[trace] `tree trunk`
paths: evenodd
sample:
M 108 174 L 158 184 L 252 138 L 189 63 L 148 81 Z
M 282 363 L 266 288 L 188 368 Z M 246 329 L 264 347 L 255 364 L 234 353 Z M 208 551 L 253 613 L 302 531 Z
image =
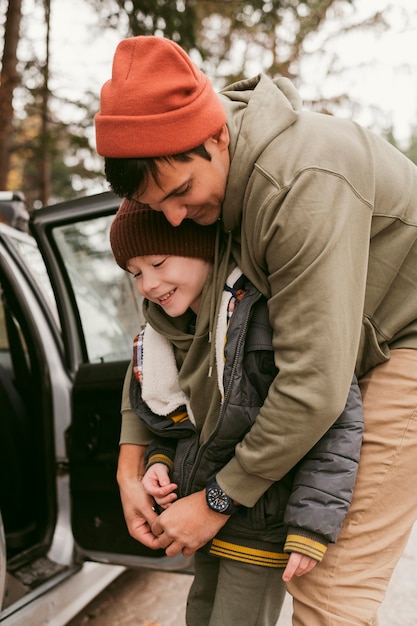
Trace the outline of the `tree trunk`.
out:
M 15 87 L 19 84 L 19 77 L 17 71 L 17 49 L 19 38 L 19 33 L 22 14 L 21 11 L 21 0 L 9 0 L 6 19 L 4 35 L 4 46 L 2 62 L 2 68 L 0 76 L 0 190 L 6 190 L 13 139 L 13 95 Z
M 49 87 L 50 40 L 50 17 L 51 5 L 50 0 L 44 0 L 45 19 L 46 27 L 46 40 L 45 63 L 42 70 L 43 78 L 42 97 L 41 120 L 41 157 L 39 165 L 40 171 L 40 199 L 43 207 L 49 202 L 51 195 L 51 140 L 49 132 L 49 98 L 50 94 Z

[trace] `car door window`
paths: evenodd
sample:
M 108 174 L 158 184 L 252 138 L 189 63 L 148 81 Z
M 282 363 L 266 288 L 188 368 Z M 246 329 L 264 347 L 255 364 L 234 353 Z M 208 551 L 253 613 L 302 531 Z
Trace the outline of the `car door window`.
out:
M 76 301 L 89 362 L 104 362 L 129 359 L 132 351 L 132 340 L 143 324 L 142 301 L 136 291 L 132 277 L 117 266 L 112 255 L 109 242 L 109 229 L 114 215 L 110 215 L 60 226 L 53 228 L 53 237 L 62 259 Z
M 14 231 L 13 234 L 9 233 L 9 238 L 18 250 L 21 258 L 24 262 L 27 270 L 31 276 L 31 280 L 35 283 L 41 292 L 43 298 L 46 303 L 55 323 L 59 328 L 59 317 L 56 302 L 46 266 L 44 260 L 34 239 L 27 235 L 23 235 L 17 231 Z

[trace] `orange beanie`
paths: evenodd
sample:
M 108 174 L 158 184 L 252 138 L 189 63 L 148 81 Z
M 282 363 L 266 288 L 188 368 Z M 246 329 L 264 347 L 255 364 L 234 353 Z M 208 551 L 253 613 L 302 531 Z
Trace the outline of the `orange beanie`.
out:
M 126 158 L 167 156 L 185 152 L 201 144 L 219 131 L 226 121 L 225 111 L 209 80 L 191 60 L 181 47 L 168 39 L 152 36 L 139 36 L 126 39 L 119 43 L 113 59 L 112 78 L 103 85 L 100 98 L 100 110 L 95 117 L 97 152 L 104 157 Z

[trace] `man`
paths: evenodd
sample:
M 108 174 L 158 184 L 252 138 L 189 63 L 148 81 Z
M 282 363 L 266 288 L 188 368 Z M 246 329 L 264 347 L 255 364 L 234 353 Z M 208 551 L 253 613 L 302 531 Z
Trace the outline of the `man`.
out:
M 270 80 L 263 75 L 235 84 L 215 95 L 209 82 L 178 45 L 158 37 L 136 37 L 121 42 L 115 53 L 112 77 L 102 88 L 100 111 L 95 119 L 98 152 L 106 158 L 106 175 L 114 191 L 163 212 L 173 226 L 188 218 L 206 226 L 221 217 L 225 231 L 232 232 L 237 262 L 245 274 L 268 299 L 278 374 L 250 432 L 237 447 L 233 459 L 215 476 L 224 501 L 252 507 L 272 482 L 280 479 L 328 429 L 343 409 L 354 369 L 360 381 L 364 403 L 365 431 L 361 460 L 352 505 L 336 544 L 330 546 L 325 558 L 311 573 L 287 583 L 294 600 L 294 624 L 306 626 L 377 624 L 376 613 L 417 514 L 417 489 L 404 493 L 404 485 L 413 484 L 417 469 L 415 443 L 417 436 L 417 167 L 384 141 L 354 123 L 302 110 L 299 95 L 287 79 Z M 210 509 L 204 490 L 178 501 L 158 517 L 146 502 L 139 481 L 146 438 L 133 419 L 125 400 L 118 479 L 129 533 L 148 546 L 165 548 L 168 555 L 191 554 L 215 535 L 229 517 Z

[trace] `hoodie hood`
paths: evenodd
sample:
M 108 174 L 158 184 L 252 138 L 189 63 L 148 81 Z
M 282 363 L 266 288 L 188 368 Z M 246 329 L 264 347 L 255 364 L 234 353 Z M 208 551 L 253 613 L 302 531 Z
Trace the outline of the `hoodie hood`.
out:
M 224 88 L 219 94 L 227 114 L 227 124 L 230 136 L 230 167 L 225 198 L 223 204 L 223 220 L 225 231 L 232 231 L 237 229 L 241 221 L 241 214 L 246 187 L 256 162 L 266 147 L 284 131 L 295 122 L 302 106 L 302 102 L 298 92 L 290 80 L 283 77 L 273 80 L 261 74 L 253 78 L 235 83 Z M 234 158 L 237 153 L 239 158 Z

